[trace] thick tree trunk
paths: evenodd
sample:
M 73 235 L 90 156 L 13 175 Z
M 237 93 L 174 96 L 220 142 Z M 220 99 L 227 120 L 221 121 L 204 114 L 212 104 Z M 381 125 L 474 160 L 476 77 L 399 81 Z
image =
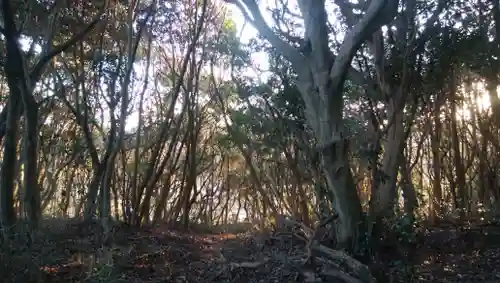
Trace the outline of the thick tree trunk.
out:
M 297 85 L 306 106 L 306 118 L 314 133 L 322 156 L 323 170 L 327 178 L 330 189 L 334 198 L 332 202 L 339 216 L 338 240 L 339 246 L 348 247 L 359 239 L 358 223 L 361 218 L 361 207 L 347 157 L 347 142 L 343 136 L 344 84 L 348 73 L 352 74 L 358 72 L 351 69 L 351 61 L 361 44 L 383 25 L 391 21 L 396 14 L 399 1 L 395 0 L 386 1 L 382 0 L 375 0 L 371 1 L 363 17 L 346 35 L 336 57 L 330 49 L 329 42 L 328 18 L 324 0 L 299 0 L 298 5 L 304 20 L 305 36 L 301 52 L 282 40 L 265 22 L 259 10 L 257 3 L 252 1 L 235 2 L 241 10 L 247 10 L 254 18 L 253 22 L 259 33 L 267 39 L 292 65 L 298 76 Z
M 348 157 L 347 141 L 342 141 L 331 145 L 322 150 L 322 156 L 323 170 L 333 197 L 333 205 L 339 217 L 337 229 L 337 241 L 340 247 L 352 251 L 357 251 L 360 239 L 363 235 L 364 229 L 362 229 L 364 223 L 362 217 L 362 212 L 360 200 L 356 188 L 350 168 Z
M 397 100 L 393 100 L 390 104 L 389 111 L 391 119 L 386 140 L 383 144 L 382 171 L 383 176 L 379 176 L 382 180 L 379 187 L 372 191 L 372 196 L 370 206 L 370 208 L 375 218 L 382 217 L 384 218 L 392 216 L 397 192 L 396 187 L 399 168 L 403 157 L 403 153 L 405 142 L 405 134 L 403 122 L 404 120 L 404 114 L 403 109 L 399 109 Z
M 97 200 L 102 179 L 103 175 L 104 167 L 102 163 L 97 165 L 97 166 L 93 171 L 92 179 L 89 186 L 88 191 L 85 202 L 85 207 L 84 216 L 85 220 L 91 220 L 96 215 L 97 209 Z
M 9 98 L 5 130 L 4 145 L 0 181 L 0 220 L 3 228 L 8 228 L 15 224 L 16 218 L 14 207 L 14 182 L 17 174 L 16 170 L 17 156 L 17 144 L 19 136 L 19 124 L 20 114 L 19 109 L 21 106 L 20 98 L 12 93 Z

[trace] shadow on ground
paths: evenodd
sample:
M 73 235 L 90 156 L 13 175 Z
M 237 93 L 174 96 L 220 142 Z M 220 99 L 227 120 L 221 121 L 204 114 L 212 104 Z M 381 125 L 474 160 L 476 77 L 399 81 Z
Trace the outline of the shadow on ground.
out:
M 34 242 L 30 243 L 27 238 L 20 235 L 12 242 L 4 243 L 0 255 L 0 273 L 4 282 L 212 282 L 376 282 L 357 267 L 338 260 L 341 255 L 311 257 L 304 241 L 291 235 L 272 236 L 268 234 L 230 234 L 182 233 L 163 226 L 138 230 L 122 225 L 114 228 L 113 244 L 108 248 L 102 248 L 96 236 L 100 225 L 58 220 L 47 222 Z M 500 282 L 500 226 L 485 225 L 481 226 L 435 228 L 427 231 L 417 251 L 411 276 L 404 279 L 397 273 L 402 271 L 396 258 L 386 269 L 392 282 Z

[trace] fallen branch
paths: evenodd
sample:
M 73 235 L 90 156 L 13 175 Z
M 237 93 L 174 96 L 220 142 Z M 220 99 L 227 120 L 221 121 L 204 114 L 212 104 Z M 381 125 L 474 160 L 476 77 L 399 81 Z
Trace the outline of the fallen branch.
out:
M 375 278 L 371 274 L 370 270 L 367 266 L 355 259 L 350 256 L 345 252 L 331 249 L 323 245 L 319 244 L 312 247 L 317 252 L 326 256 L 331 259 L 336 261 L 340 261 L 347 265 L 353 274 L 354 274 L 364 282 L 376 282 Z
M 231 269 L 240 268 L 249 268 L 254 269 L 259 267 L 268 262 L 270 260 L 267 258 L 261 261 L 251 262 L 230 263 L 230 265 Z
M 336 270 L 332 269 L 331 270 L 323 271 L 322 274 L 325 277 L 330 277 L 332 278 L 326 281 L 329 282 L 338 282 L 338 280 L 342 280 L 343 282 L 352 283 L 362 283 L 366 282 L 351 276 L 340 270 Z
M 341 271 L 329 270 L 328 272 L 329 276 L 332 276 L 350 283 L 351 282 L 355 283 L 360 282 L 376 282 L 369 269 L 367 266 L 355 259 L 343 251 L 335 250 L 329 248 L 321 244 L 317 238 L 319 228 L 331 221 L 321 223 L 313 230 L 302 223 L 293 219 L 282 218 L 281 220 L 283 225 L 290 227 L 300 227 L 306 238 L 307 243 L 306 247 L 307 253 L 307 258 L 304 264 L 312 261 L 316 257 L 325 257 L 335 262 L 341 262 L 347 266 L 349 270 L 354 276 L 348 274 Z M 302 238 L 302 236 L 295 233 L 297 237 Z

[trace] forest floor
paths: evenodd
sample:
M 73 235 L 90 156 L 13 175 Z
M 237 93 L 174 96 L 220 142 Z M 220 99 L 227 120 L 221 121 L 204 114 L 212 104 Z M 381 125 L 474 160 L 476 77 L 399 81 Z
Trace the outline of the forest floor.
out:
M 106 249 L 98 248 L 95 227 L 73 223 L 47 225 L 33 244 L 11 243 L 8 248 L 4 242 L 0 255 L 0 282 L 177 282 L 360 282 L 376 282 L 364 275 L 361 267 L 338 261 L 343 254 L 324 249 L 323 254 L 330 254 L 331 258 L 317 256 L 313 262 L 304 263 L 309 250 L 302 240 L 287 236 L 273 237 L 263 234 L 215 234 L 183 233 L 164 227 L 137 230 L 125 226 L 115 229 L 113 245 Z M 409 268 L 403 268 L 399 259 L 389 260 L 384 267 L 386 274 L 384 282 L 481 282 L 485 283 L 500 282 L 500 226 L 490 225 L 469 225 L 465 227 L 450 226 L 431 229 L 426 233 Z M 356 272 L 358 280 L 347 275 Z M 345 281 L 333 280 L 345 276 Z

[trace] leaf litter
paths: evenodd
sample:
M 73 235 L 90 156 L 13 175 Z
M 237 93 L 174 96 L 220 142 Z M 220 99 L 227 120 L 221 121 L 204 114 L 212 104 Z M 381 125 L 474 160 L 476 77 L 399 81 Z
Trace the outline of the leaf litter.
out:
M 60 220 L 55 223 L 46 224 L 34 241 L 26 245 L 21 244 L 22 236 L 8 243 L 4 242 L 0 256 L 0 273 L 5 275 L 2 282 L 176 282 L 232 282 L 303 282 L 307 283 L 324 282 L 376 282 L 366 266 L 345 254 L 309 240 L 313 232 L 303 227 L 303 233 L 252 232 L 239 234 L 218 234 L 183 232 L 170 228 L 166 225 L 138 229 L 118 224 L 113 230 L 113 243 L 105 248 L 98 241 L 99 225 Z M 398 274 L 402 269 L 387 262 L 386 271 L 390 279 L 384 282 L 500 282 L 500 227 L 495 225 L 481 227 L 432 229 L 427 231 L 419 245 L 413 268 L 411 280 Z

